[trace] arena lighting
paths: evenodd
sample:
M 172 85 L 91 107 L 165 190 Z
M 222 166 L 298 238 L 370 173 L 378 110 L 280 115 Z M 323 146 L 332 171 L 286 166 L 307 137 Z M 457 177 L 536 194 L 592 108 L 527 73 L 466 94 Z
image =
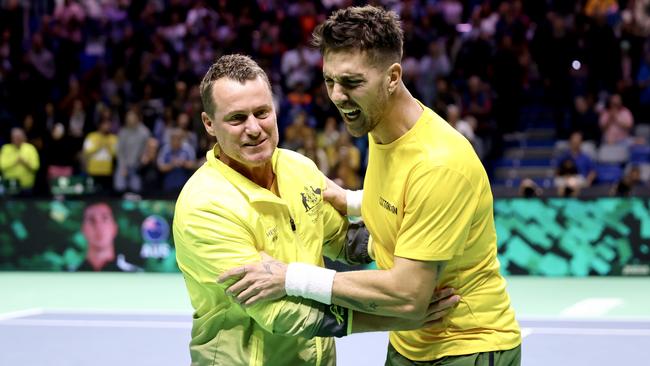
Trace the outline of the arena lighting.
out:
M 571 65 L 573 69 L 577 71 L 580 70 L 581 66 L 581 62 L 577 60 L 573 60 Z
M 466 33 L 471 31 L 472 29 L 472 25 L 468 23 L 459 23 L 461 24 L 457 24 L 456 27 L 457 32 L 462 33 Z

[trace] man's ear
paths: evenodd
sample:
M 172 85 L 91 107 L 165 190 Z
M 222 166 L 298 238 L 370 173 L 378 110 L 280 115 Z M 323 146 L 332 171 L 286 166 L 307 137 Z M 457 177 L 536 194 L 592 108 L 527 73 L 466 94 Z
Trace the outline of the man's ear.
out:
M 398 63 L 393 63 L 388 69 L 388 75 L 387 73 L 388 81 L 388 91 L 391 96 L 398 87 L 401 81 L 402 73 L 402 66 Z
M 213 129 L 213 122 L 209 117 L 206 112 L 202 112 L 201 115 L 201 119 L 203 123 L 205 129 L 208 134 L 212 136 L 215 136 Z

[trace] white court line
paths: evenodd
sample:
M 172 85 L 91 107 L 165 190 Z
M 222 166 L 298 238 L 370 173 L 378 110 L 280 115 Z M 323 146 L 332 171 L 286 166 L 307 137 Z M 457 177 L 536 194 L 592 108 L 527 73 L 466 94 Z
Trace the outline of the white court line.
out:
M 533 329 L 531 328 L 521 328 L 521 338 L 523 339 L 527 337 L 528 336 L 533 333 Z
M 565 322 L 588 323 L 594 322 L 609 323 L 615 322 L 618 323 L 629 323 L 650 322 L 650 317 L 628 316 L 624 316 L 590 317 L 580 317 L 559 315 L 557 316 L 525 316 L 517 317 L 517 321 L 522 322 Z
M 46 309 L 44 313 L 51 314 L 65 315 L 76 314 L 91 315 L 95 314 L 100 315 L 150 315 L 157 316 L 155 315 L 168 316 L 192 316 L 192 311 L 173 310 L 139 309 L 119 309 L 115 310 L 109 309 L 95 309 L 85 308 L 83 309 Z
M 44 310 L 39 308 L 31 308 L 29 309 L 20 310 L 4 313 L 0 313 L 0 321 L 4 321 L 23 317 L 27 317 L 31 316 L 40 315 L 44 313 Z
M 189 322 L 173 322 L 151 321 L 117 321 L 95 320 L 66 320 L 44 319 L 17 319 L 15 320 L 8 320 L 0 324 L 0 326 L 34 326 L 57 327 L 93 327 L 116 328 L 144 328 L 167 329 L 191 329 L 193 323 Z
M 591 335 L 600 336 L 604 335 L 609 336 L 650 336 L 650 329 L 619 329 L 597 328 L 528 328 L 531 330 L 528 335 L 532 334 L 539 335 L 537 334 L 554 335 Z
M 561 315 L 565 316 L 588 317 L 600 316 L 604 315 L 613 309 L 623 304 L 625 302 L 620 298 L 587 298 L 576 303 L 566 309 L 562 310 Z

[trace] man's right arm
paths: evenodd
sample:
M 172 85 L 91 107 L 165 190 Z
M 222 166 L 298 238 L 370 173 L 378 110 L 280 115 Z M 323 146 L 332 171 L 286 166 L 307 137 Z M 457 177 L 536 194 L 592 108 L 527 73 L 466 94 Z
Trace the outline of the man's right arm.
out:
M 238 304 L 232 296 L 228 296 L 226 290 L 232 281 L 223 283 L 216 283 L 217 277 L 228 269 L 246 264 L 260 261 L 261 255 L 255 245 L 255 239 L 243 220 L 226 210 L 216 213 L 209 210 L 194 208 L 174 217 L 174 239 L 176 243 L 178 265 L 184 273 L 203 285 L 214 289 L 214 296 L 223 298 L 231 306 L 240 306 L 261 327 L 270 333 L 309 338 L 316 336 L 342 336 L 347 334 L 352 313 L 341 307 L 322 304 L 311 300 L 295 297 L 286 297 L 282 299 L 246 306 Z

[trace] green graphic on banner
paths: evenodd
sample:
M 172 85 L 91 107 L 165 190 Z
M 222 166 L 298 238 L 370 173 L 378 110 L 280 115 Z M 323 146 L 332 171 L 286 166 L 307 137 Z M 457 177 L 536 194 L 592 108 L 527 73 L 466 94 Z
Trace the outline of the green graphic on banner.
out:
M 646 199 L 601 198 L 592 200 L 564 199 L 504 199 L 495 201 L 494 207 L 500 260 L 503 274 L 524 274 L 550 276 L 627 275 L 650 275 L 650 257 L 648 247 L 650 243 L 650 202 Z

